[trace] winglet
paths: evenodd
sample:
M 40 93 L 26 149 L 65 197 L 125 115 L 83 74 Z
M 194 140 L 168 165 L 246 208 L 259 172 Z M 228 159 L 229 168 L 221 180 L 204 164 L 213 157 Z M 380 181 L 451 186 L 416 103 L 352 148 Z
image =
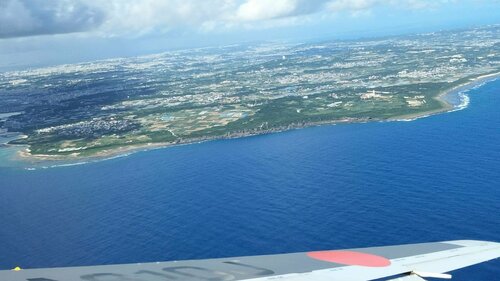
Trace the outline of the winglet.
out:
M 417 271 L 412 271 L 411 273 L 423 278 L 430 278 L 447 279 L 451 279 L 452 277 L 452 275 L 448 274 L 436 273 Z

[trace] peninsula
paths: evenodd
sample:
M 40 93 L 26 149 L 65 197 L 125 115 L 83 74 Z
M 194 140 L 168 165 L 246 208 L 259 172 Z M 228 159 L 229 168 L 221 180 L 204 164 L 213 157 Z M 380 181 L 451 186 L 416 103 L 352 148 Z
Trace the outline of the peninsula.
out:
M 388 38 L 350 41 L 331 41 L 307 43 L 266 43 L 186 50 L 132 58 L 123 58 L 27 70 L 0 73 L 0 132 L 19 132 L 23 137 L 10 141 L 8 145 L 24 145 L 20 155 L 26 159 L 59 160 L 75 160 L 98 157 L 108 157 L 132 151 L 221 138 L 231 138 L 272 132 L 321 124 L 376 121 L 412 118 L 450 110 L 450 106 L 441 96 L 462 85 L 476 82 L 500 71 L 500 25 L 472 29 Z

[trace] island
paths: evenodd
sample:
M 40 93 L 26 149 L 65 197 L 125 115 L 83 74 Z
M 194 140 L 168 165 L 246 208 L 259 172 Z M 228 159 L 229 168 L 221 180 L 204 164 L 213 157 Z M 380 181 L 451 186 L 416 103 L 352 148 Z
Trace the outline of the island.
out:
M 498 73 L 500 69 L 500 25 L 469 29 L 393 37 L 337 41 L 316 41 L 304 43 L 286 42 L 271 42 L 174 51 L 139 57 L 109 59 L 91 62 L 0 73 L 0 133 L 20 133 L 7 144 L 22 147 L 19 156 L 26 159 L 63 160 L 108 157 L 132 151 L 224 138 L 232 138 L 273 132 L 322 124 L 410 119 L 449 110 L 453 107 L 442 96 L 458 87 Z

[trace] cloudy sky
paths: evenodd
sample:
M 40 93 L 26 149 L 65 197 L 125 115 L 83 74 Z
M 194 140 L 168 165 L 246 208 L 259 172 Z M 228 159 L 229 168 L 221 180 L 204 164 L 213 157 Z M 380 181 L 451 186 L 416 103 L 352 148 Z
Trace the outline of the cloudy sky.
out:
M 423 32 L 500 23 L 500 0 L 494 0 L 0 0 L 0 71 L 5 70 L 90 60 L 110 57 L 139 55 L 173 49 L 220 45 L 244 42 L 276 40 L 294 40 L 339 39 Z

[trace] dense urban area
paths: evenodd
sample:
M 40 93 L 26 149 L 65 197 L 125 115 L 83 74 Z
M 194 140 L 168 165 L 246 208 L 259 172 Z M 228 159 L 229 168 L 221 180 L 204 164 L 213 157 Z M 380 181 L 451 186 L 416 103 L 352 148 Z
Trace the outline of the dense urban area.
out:
M 450 89 L 482 75 L 498 72 L 500 68 L 500 26 L 390 38 L 350 41 L 329 41 L 309 43 L 265 43 L 185 50 L 131 58 L 124 58 L 0 73 L 0 133 L 19 132 L 21 136 L 9 144 L 28 145 L 27 153 L 33 155 L 82 157 L 112 153 L 123 148 L 184 143 L 209 139 L 236 137 L 325 123 L 369 121 L 413 117 L 446 109 L 446 105 L 438 96 Z

